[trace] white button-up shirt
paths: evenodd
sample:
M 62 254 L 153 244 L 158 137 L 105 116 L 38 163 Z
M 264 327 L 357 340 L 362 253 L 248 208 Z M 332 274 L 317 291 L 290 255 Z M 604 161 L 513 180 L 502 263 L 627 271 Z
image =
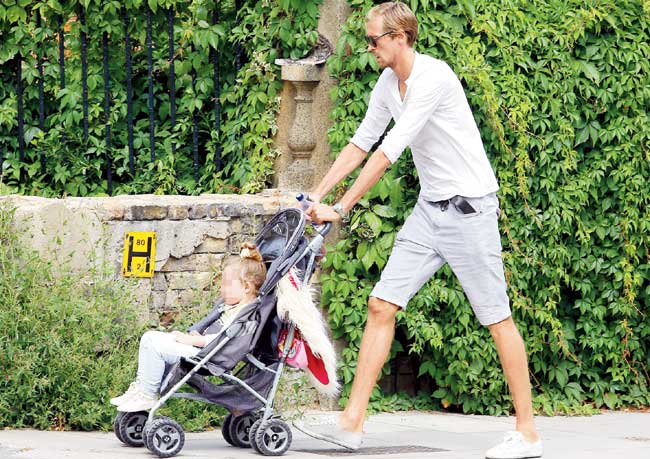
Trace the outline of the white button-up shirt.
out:
M 388 133 L 379 147 L 391 162 L 395 162 L 407 146 L 411 149 L 421 186 L 420 196 L 429 201 L 439 201 L 458 195 L 469 197 L 479 197 L 498 190 L 498 185 L 493 171 L 485 152 L 480 135 L 460 82 L 449 66 L 443 61 L 424 55 L 416 53 L 411 74 L 405 82 L 407 88 L 403 101 L 400 95 L 398 78 L 389 67 L 384 70 L 372 91 L 366 116 L 350 142 L 368 152 L 384 132 L 391 119 L 395 119 L 395 125 Z

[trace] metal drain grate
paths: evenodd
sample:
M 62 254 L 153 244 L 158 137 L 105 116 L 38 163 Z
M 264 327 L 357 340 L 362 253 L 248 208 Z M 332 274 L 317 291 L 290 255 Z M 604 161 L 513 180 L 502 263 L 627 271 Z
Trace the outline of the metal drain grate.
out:
M 412 445 L 403 445 L 399 446 L 377 447 L 367 447 L 352 451 L 353 450 L 333 449 L 297 449 L 292 451 L 329 456 L 333 457 L 340 456 L 378 455 L 404 454 L 413 453 L 425 453 L 449 451 L 444 449 Z

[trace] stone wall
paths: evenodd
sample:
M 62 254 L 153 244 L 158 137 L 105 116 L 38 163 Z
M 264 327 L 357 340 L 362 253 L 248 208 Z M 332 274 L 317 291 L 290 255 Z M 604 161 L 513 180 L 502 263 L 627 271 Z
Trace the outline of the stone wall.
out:
M 0 196 L 0 203 L 7 202 L 16 209 L 16 225 L 24 241 L 48 259 L 64 267 L 80 272 L 86 272 L 107 267 L 116 277 L 121 275 L 125 233 L 135 231 L 156 231 L 155 269 L 153 278 L 138 278 L 133 280 L 137 299 L 153 320 L 169 321 L 184 307 L 200 301 L 204 296 L 217 293 L 216 284 L 224 260 L 229 254 L 237 252 L 241 242 L 253 239 L 267 220 L 283 207 L 291 206 L 295 202 L 293 194 L 269 190 L 259 195 L 158 196 L 154 195 L 122 196 L 99 198 L 77 198 L 51 199 L 23 196 Z

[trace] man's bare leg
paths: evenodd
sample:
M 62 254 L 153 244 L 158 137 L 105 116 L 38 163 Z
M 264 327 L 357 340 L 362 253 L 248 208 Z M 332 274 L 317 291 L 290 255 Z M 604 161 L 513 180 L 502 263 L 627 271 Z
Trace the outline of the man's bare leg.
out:
M 354 379 L 349 400 L 340 418 L 340 427 L 347 431 L 361 433 L 369 400 L 382 368 L 389 354 L 395 331 L 395 316 L 400 307 L 391 303 L 371 296 L 368 303 L 368 316 L 363 335 Z
M 512 396 L 516 417 L 516 430 L 522 433 L 527 441 L 535 443 L 539 438 L 533 417 L 531 387 L 530 383 L 525 345 L 512 318 L 511 317 L 501 322 L 488 326 L 497 348 L 498 353 L 506 378 Z

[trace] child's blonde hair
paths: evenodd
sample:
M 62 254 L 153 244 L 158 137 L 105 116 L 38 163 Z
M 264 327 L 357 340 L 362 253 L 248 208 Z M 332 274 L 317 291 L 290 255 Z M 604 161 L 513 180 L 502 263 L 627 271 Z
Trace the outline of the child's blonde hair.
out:
M 239 257 L 233 258 L 227 263 L 226 268 L 235 268 L 239 269 L 240 275 L 241 282 L 249 282 L 254 288 L 254 294 L 256 294 L 266 279 L 267 270 L 261 254 L 254 243 L 246 242 L 241 245 Z

